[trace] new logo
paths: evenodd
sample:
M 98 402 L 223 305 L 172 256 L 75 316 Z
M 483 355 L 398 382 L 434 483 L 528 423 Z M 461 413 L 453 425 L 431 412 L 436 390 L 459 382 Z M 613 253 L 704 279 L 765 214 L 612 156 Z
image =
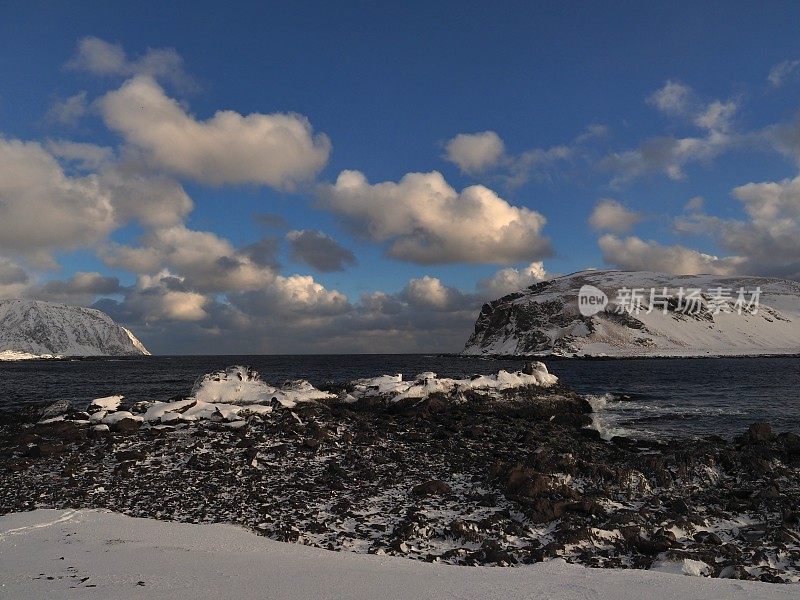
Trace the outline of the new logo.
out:
M 604 310 L 608 303 L 608 298 L 603 291 L 591 285 L 585 285 L 580 288 L 578 295 L 578 308 L 581 315 L 589 317 L 594 315 Z

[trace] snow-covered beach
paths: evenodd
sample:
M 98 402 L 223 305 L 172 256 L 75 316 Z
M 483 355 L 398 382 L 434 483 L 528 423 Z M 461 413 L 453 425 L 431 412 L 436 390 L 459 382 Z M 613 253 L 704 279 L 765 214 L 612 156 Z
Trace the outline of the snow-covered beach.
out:
M 539 362 L 517 371 L 461 378 L 441 378 L 429 372 L 407 379 L 395 374 L 317 387 L 302 379 L 270 384 L 247 367 L 233 367 L 199 377 L 189 396 L 128 404 L 121 395 L 94 399 L 84 409 L 61 401 L 45 410 L 0 414 L 0 509 L 6 524 L 1 550 L 14 558 L 14 548 L 25 554 L 41 532 L 77 528 L 65 540 L 72 544 L 100 526 L 108 541 L 105 560 L 136 546 L 112 541 L 133 539 L 147 548 L 161 545 L 160 538 L 114 534 L 115 528 L 145 531 L 152 520 L 192 523 L 190 548 L 203 547 L 220 523 L 236 524 L 271 539 L 264 547 L 284 557 L 303 556 L 312 545 L 325 564 L 339 565 L 338 553 L 351 555 L 340 568 L 372 569 L 372 564 L 415 564 L 406 571 L 420 581 L 409 597 L 421 597 L 432 579 L 454 590 L 506 590 L 499 597 L 511 597 L 539 584 L 556 598 L 597 592 L 602 598 L 634 597 L 636 586 L 661 585 L 671 593 L 713 598 L 714 589 L 749 592 L 750 588 L 685 583 L 662 572 L 712 578 L 795 584 L 800 580 L 800 520 L 795 510 L 800 482 L 800 436 L 757 423 L 734 439 L 649 440 L 600 434 L 591 403 L 565 386 Z M 52 575 L 32 562 L 25 568 L 37 572 L 29 585 L 70 583 L 99 571 L 73 565 L 74 571 Z M 225 567 L 206 566 L 231 584 L 230 570 L 237 573 L 239 558 L 220 558 Z M 57 524 L 38 527 L 42 509 L 68 510 Z M 332 566 L 317 578 L 296 583 L 301 591 L 311 589 L 340 566 Z M 462 589 L 464 566 L 474 567 L 480 582 Z M 101 508 L 148 520 L 132 525 L 128 518 L 90 511 Z M 360 598 L 375 595 L 368 585 Z
M 229 524 L 190 524 L 131 518 L 112 512 L 92 510 L 39 510 L 0 517 L 0 597 L 22 600 L 72 598 L 193 600 L 199 598 L 220 598 L 294 600 L 313 598 L 344 598 L 364 600 L 387 597 L 403 600 L 434 598 L 487 599 L 548 598 L 552 600 L 634 600 L 647 595 L 665 600 L 786 600 L 799 597 L 796 588 L 753 582 L 714 580 L 649 571 L 589 569 L 557 560 L 518 569 L 437 565 L 387 556 L 357 555 L 274 541 Z

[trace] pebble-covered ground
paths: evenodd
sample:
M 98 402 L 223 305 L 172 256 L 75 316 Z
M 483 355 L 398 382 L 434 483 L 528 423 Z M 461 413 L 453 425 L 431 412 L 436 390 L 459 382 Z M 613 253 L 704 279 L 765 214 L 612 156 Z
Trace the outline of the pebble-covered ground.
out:
M 88 415 L 72 412 L 65 421 L 37 424 L 40 415 L 0 414 L 0 514 L 37 508 L 104 507 L 135 516 L 191 522 L 227 522 L 241 524 L 272 538 L 337 550 L 402 555 L 415 559 L 457 564 L 510 566 L 561 557 L 568 561 L 596 567 L 654 568 L 709 576 L 781 582 L 800 581 L 800 436 L 774 433 L 767 424 L 756 424 L 734 441 L 718 439 L 648 442 L 619 438 L 604 442 L 588 424 L 590 407 L 583 399 L 561 386 L 518 389 L 498 400 L 467 392 L 457 399 L 439 395 L 401 406 L 378 401 L 347 403 L 331 400 L 304 403 L 230 423 L 222 419 L 153 427 L 127 418 L 103 432 L 83 425 Z

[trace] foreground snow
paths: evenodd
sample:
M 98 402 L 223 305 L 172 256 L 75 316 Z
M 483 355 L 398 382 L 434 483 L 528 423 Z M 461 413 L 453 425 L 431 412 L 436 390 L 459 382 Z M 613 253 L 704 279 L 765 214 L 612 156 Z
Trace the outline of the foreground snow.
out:
M 285 600 L 312 598 L 443 598 L 480 599 L 547 598 L 551 600 L 596 598 L 614 600 L 640 599 L 645 595 L 663 600 L 743 599 L 779 600 L 799 597 L 795 586 L 712 579 L 634 570 L 587 569 L 557 560 L 517 569 L 436 565 L 395 557 L 339 553 L 271 540 L 231 525 L 186 524 L 134 518 L 99 510 L 39 510 L 0 517 L 0 596 L 19 600 L 45 598 L 168 598 L 172 599 L 221 598 L 273 598 Z
M 552 353 L 569 356 L 653 357 L 658 356 L 723 356 L 789 354 L 800 354 L 800 283 L 776 278 L 696 276 L 675 276 L 652 272 L 584 271 L 537 284 L 484 305 L 475 325 L 475 331 L 465 345 L 464 355 L 539 355 Z M 612 306 L 620 289 L 638 289 L 642 297 L 642 310 L 620 316 L 604 311 L 590 317 L 581 315 L 578 308 L 578 292 L 583 285 L 594 286 L 605 293 Z M 750 291 L 760 288 L 759 308 L 754 314 L 744 311 L 740 314 L 729 304 L 726 312 L 714 313 L 708 292 L 716 288 L 727 289 L 735 299 L 739 288 Z M 665 314 L 659 304 L 648 314 L 651 288 L 661 295 L 665 290 L 675 304 L 680 290 L 699 289 L 704 293 L 697 315 L 684 315 L 671 306 Z

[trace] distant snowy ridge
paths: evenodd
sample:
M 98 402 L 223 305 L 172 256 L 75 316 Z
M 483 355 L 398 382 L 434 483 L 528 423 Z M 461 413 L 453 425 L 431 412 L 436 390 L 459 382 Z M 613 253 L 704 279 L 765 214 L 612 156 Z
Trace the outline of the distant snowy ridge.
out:
M 536 355 L 641 357 L 656 356 L 725 356 L 800 353 L 800 283 L 776 278 L 697 276 L 675 276 L 652 272 L 584 271 L 537 284 L 484 305 L 463 353 L 469 355 Z M 760 287 L 759 307 L 755 314 L 745 311 L 740 314 L 731 306 L 731 312 L 715 312 L 711 291 L 717 288 L 730 290 L 734 302 L 740 289 L 750 292 Z M 579 290 L 585 285 L 594 286 L 606 294 L 610 303 L 609 309 L 590 316 L 581 315 L 578 305 Z M 642 310 L 629 312 L 613 311 L 618 291 L 624 288 L 642 290 Z M 681 288 L 703 290 L 697 314 L 686 314 L 676 309 Z M 665 287 L 669 297 L 666 315 L 659 303 L 648 313 L 651 289 L 661 296 Z
M 28 299 L 0 300 L 0 360 L 19 360 L 35 358 L 51 358 L 55 356 L 91 356 L 150 355 L 148 351 L 132 332 L 114 322 L 109 316 L 98 310 Z

